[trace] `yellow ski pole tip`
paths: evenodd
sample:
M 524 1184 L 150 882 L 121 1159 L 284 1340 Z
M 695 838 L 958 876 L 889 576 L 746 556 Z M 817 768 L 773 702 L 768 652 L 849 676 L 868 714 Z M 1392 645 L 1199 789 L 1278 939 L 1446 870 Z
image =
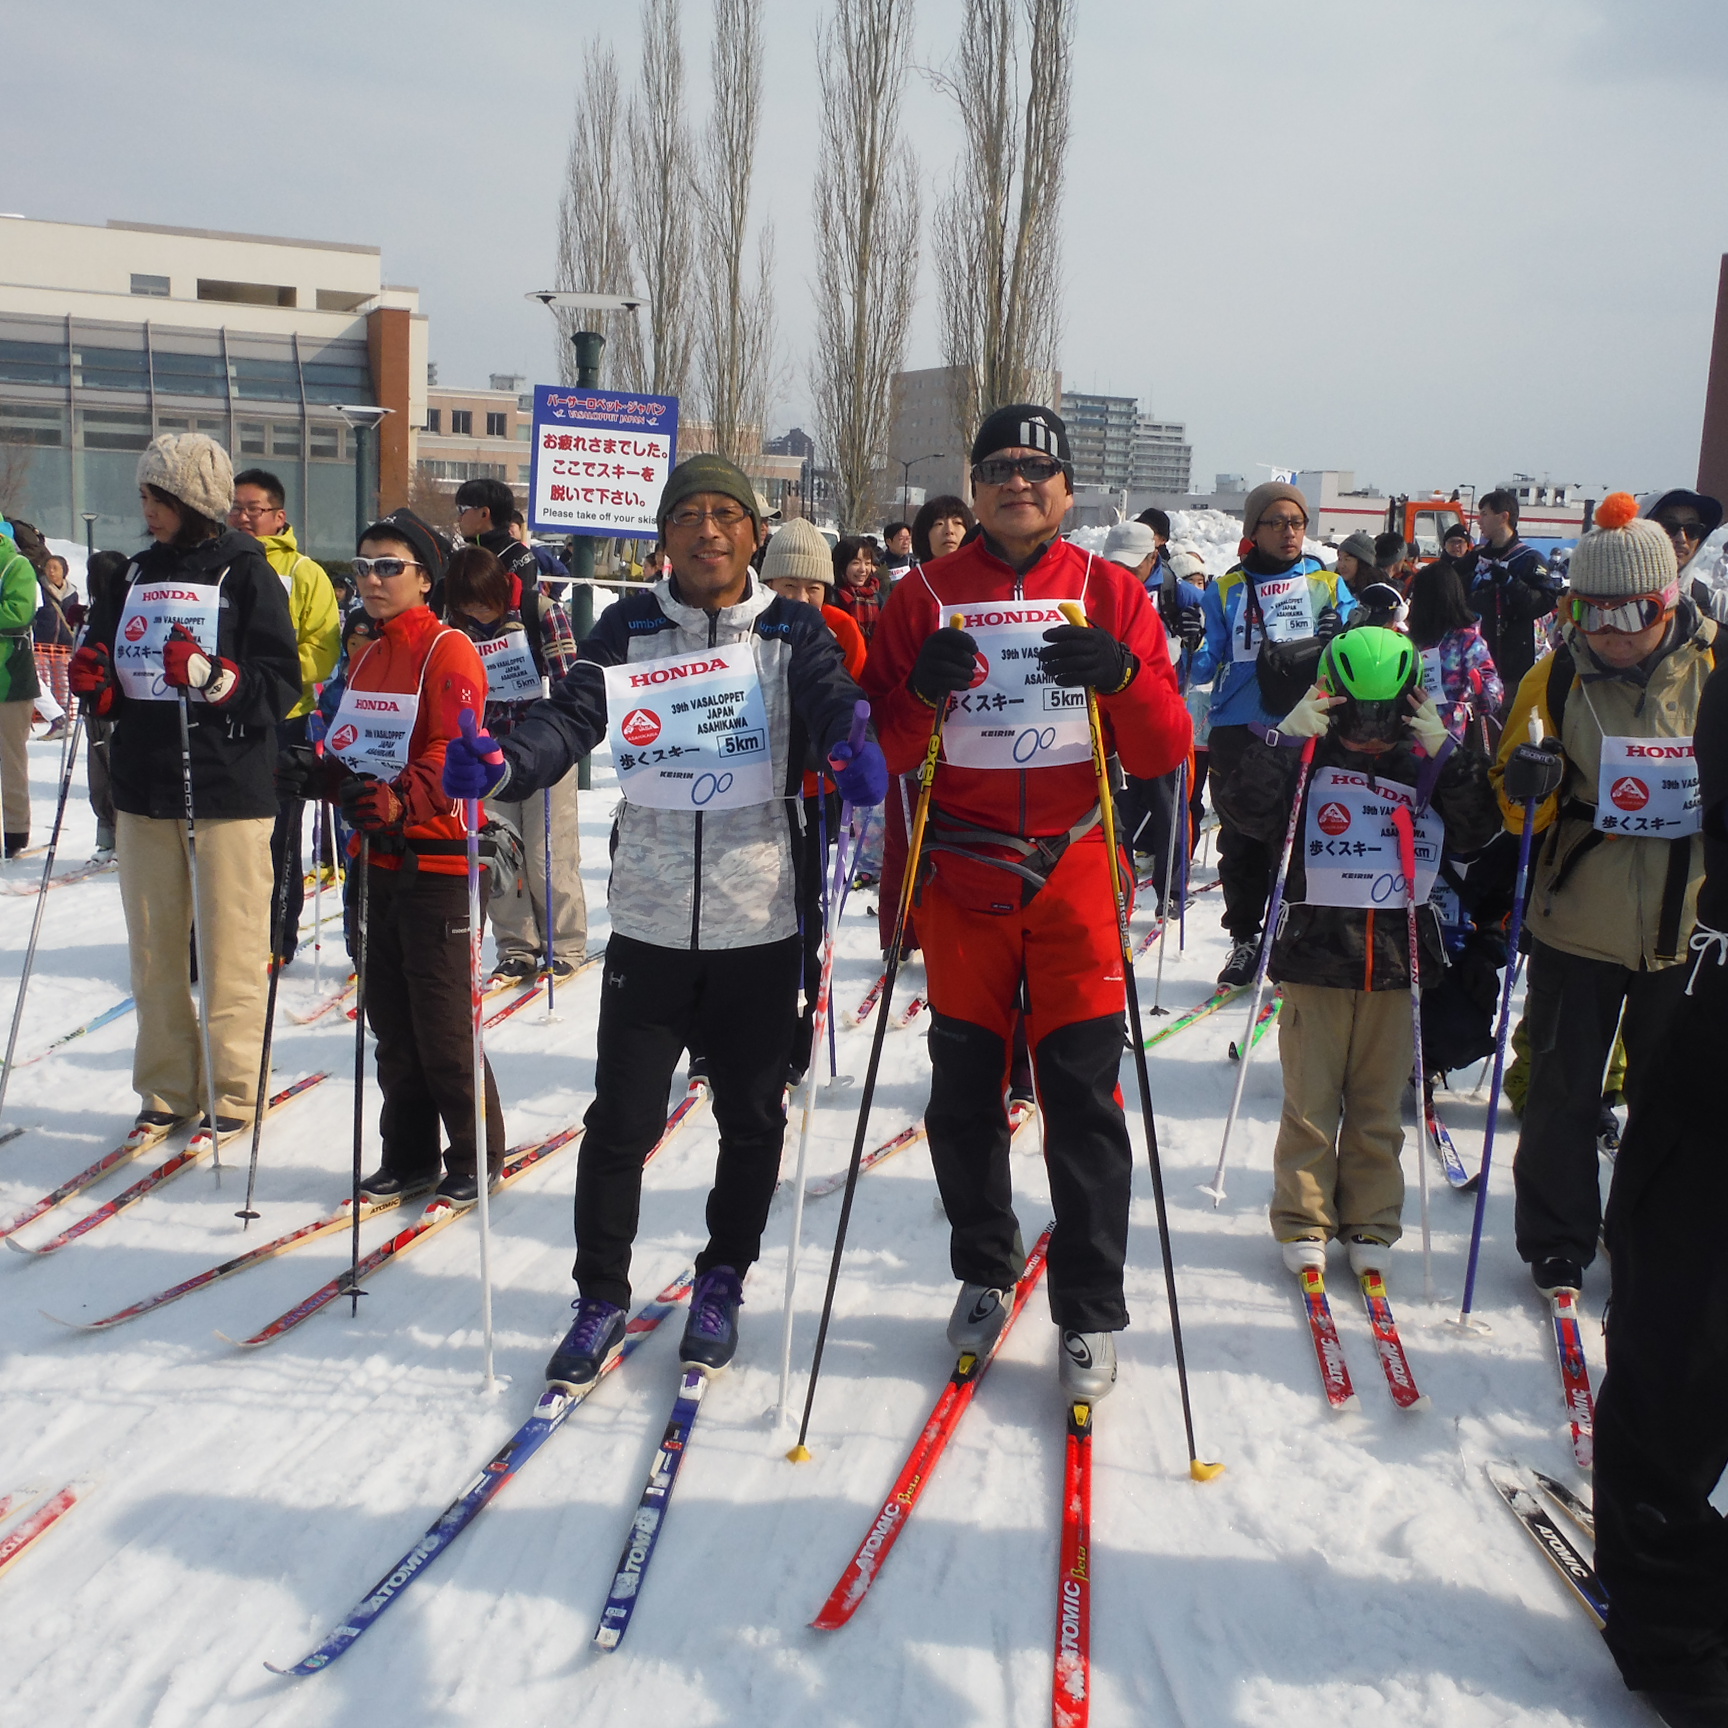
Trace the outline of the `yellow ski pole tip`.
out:
M 790 1449 L 786 1455 L 789 1461 L 795 1463 L 802 1463 L 811 1461 L 812 1455 L 808 1448 L 801 1443 Z
M 964 630 L 964 616 L 959 611 L 950 615 L 948 622 L 950 629 Z
M 1198 1481 L 1209 1481 L 1222 1474 L 1227 1467 L 1223 1462 L 1211 1463 L 1193 1459 L 1190 1464 L 1191 1479 Z
M 1085 627 L 1087 622 L 1084 612 L 1080 605 L 1073 601 L 1063 601 L 1058 603 L 1059 609 L 1070 624 Z

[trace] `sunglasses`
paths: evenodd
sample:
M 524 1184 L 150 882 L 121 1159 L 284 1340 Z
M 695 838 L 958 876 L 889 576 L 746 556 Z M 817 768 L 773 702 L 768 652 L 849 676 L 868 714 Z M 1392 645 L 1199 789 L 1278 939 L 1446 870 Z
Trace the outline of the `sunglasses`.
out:
M 1701 520 L 1670 521 L 1658 518 L 1658 523 L 1671 538 L 1683 537 L 1689 541 L 1697 542 L 1707 536 L 1708 531 Z
M 362 579 L 373 574 L 382 579 L 390 579 L 401 575 L 409 568 L 421 569 L 425 568 L 417 561 L 394 557 L 369 558 L 356 556 L 351 562 L 356 577 Z
M 1658 594 L 1639 596 L 1611 605 L 1602 605 L 1576 595 L 1570 599 L 1571 616 L 1576 627 L 1586 634 L 1602 632 L 1634 633 L 1651 628 L 1658 623 L 1677 598 L 1677 589 L 1670 588 Z
M 974 465 L 971 472 L 974 483 L 996 486 L 1005 485 L 1018 475 L 1033 485 L 1050 481 L 1063 471 L 1063 464 L 1050 458 L 1040 457 L 990 457 Z

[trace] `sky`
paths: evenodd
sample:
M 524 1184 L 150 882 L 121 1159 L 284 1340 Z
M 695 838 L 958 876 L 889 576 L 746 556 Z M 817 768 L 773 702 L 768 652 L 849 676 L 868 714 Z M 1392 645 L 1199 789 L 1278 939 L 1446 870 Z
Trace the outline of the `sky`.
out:
M 1063 373 L 1069 387 L 1122 393 L 1190 429 L 1196 482 L 1273 467 L 1354 469 L 1359 481 L 1402 490 L 1501 483 L 1517 472 L 1600 490 L 1689 483 L 1695 476 L 1720 259 L 1728 243 L 1728 5 L 1710 0 L 1079 0 L 1065 226 Z M 9 76 L 0 209 L 61 221 L 129 220 L 380 245 L 386 281 L 418 286 L 441 384 L 482 385 L 493 371 L 556 377 L 550 318 L 522 295 L 552 282 L 558 193 L 584 44 L 610 41 L 631 84 L 640 42 L 629 0 L 315 1 L 260 12 L 196 0 L 65 0 L 52 7 L 0 0 Z M 781 360 L 789 382 L 771 425 L 810 424 L 810 198 L 819 91 L 814 34 L 824 0 L 766 0 L 765 117 L 749 223 L 774 222 Z M 924 185 L 910 365 L 938 365 L 933 213 L 952 176 L 959 135 L 953 108 L 921 72 L 952 55 L 961 0 L 920 0 L 905 116 Z M 684 5 L 693 120 L 707 113 L 708 0 Z

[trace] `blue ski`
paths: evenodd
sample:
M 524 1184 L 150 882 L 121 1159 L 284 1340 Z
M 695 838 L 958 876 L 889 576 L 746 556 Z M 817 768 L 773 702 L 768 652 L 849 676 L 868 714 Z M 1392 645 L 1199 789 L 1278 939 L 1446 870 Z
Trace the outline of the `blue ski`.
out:
M 622 1352 L 608 1363 L 600 1378 L 579 1393 L 549 1386 L 532 1414 L 400 1560 L 383 1576 L 343 1623 L 301 1661 L 288 1668 L 267 1665 L 274 1673 L 304 1677 L 329 1665 L 350 1648 L 421 1573 L 472 1522 L 499 1491 L 614 1368 L 627 1359 L 687 1295 L 695 1274 L 689 1267 L 629 1322 Z
M 678 1396 L 651 1468 L 593 1641 L 602 1650 L 615 1650 L 625 1636 L 656 1545 L 684 1453 L 695 1424 L 709 1379 L 699 1367 L 685 1369 Z

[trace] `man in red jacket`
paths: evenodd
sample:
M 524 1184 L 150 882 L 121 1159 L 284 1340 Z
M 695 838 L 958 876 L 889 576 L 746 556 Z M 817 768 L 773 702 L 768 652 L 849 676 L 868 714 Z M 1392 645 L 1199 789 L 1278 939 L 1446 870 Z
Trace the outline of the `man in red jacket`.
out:
M 1001 407 L 984 420 L 970 454 L 980 536 L 954 553 L 913 569 L 892 592 L 877 628 L 863 679 L 891 772 L 907 772 L 923 759 L 939 707 L 948 709 L 920 875 L 918 918 L 930 989 L 932 1084 L 926 1120 L 935 1173 L 951 1228 L 951 1268 L 963 1284 L 947 1334 L 958 1350 L 987 1351 L 1004 1322 L 1024 1255 L 1012 1202 L 1005 1092 L 1014 1015 L 1025 1012 L 1045 1130 L 1045 1150 L 1057 1223 L 1049 1254 L 1049 1299 L 1062 1338 L 1061 1383 L 1069 1397 L 1102 1397 L 1116 1379 L 1113 1333 L 1128 1324 L 1123 1288 L 1133 1158 L 1116 1077 L 1123 1049 L 1125 987 L 1088 730 L 1086 689 L 1096 690 L 1110 745 L 1132 775 L 1156 779 L 1187 757 L 1193 733 L 1158 616 L 1132 575 L 1058 538 L 1072 495 L 1070 450 L 1063 420 L 1041 405 Z M 1091 628 L 1065 623 L 1059 601 L 1079 603 Z

